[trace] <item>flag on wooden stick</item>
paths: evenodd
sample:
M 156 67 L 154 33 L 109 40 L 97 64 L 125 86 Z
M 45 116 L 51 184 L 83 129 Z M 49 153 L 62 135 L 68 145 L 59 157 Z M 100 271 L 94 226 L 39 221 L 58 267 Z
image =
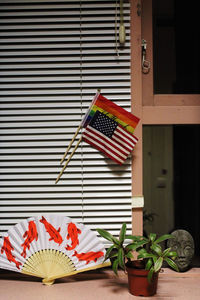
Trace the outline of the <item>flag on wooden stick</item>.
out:
M 70 150 L 73 143 L 81 128 L 85 128 L 83 133 L 64 165 L 56 180 L 56 184 L 58 182 L 69 162 L 74 154 L 82 139 L 96 148 L 121 165 L 124 162 L 133 149 L 137 142 L 137 138 L 133 134 L 134 131 L 140 119 L 113 102 L 109 100 L 100 94 L 100 91 L 98 91 L 95 96 L 87 112 L 80 125 L 76 131 L 74 135 L 61 160 L 61 164 L 62 164 Z
M 126 159 L 133 149 L 138 140 L 134 135 L 129 132 L 118 123 L 99 111 L 96 111 L 93 117 L 90 122 L 86 127 L 83 133 L 83 140 L 102 152 L 113 160 L 117 162 L 118 164 L 122 164 Z

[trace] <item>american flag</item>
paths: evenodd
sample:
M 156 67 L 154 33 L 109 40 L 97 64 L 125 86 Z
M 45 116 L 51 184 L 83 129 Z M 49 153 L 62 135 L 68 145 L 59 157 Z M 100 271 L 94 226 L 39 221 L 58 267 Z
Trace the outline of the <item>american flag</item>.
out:
M 119 124 L 115 121 L 99 111 L 96 112 L 89 124 L 86 127 L 83 133 L 83 140 L 96 148 L 102 152 L 113 160 L 120 164 L 122 164 L 126 159 L 135 146 L 138 140 L 134 135 L 129 132 Z

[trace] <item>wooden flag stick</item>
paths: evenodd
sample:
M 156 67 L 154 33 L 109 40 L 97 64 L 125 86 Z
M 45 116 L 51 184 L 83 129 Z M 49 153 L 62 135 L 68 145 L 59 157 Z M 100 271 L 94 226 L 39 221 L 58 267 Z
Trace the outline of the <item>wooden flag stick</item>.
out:
M 56 184 L 58 182 L 64 171 L 72 157 L 80 143 L 82 139 L 82 138 L 81 136 L 77 143 L 74 149 L 70 155 L 62 169 L 57 178 L 55 182 Z
M 75 139 L 81 128 L 81 124 L 80 124 L 71 141 L 64 154 L 62 160 L 61 158 L 60 164 L 62 164 L 71 147 Z

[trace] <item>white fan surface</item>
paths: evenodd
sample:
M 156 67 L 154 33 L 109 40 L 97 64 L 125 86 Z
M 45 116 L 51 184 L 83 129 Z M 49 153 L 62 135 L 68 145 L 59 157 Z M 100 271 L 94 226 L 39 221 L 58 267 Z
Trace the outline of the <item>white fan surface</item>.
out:
M 68 217 L 55 215 L 42 215 L 37 217 L 33 217 L 23 221 L 12 227 L 5 236 L 0 239 L 0 268 L 6 269 L 23 273 L 43 278 L 43 282 L 47 284 L 52 284 L 55 279 L 85 271 L 110 265 L 110 261 L 104 262 L 105 254 L 105 248 L 96 234 L 83 224 L 75 222 Z

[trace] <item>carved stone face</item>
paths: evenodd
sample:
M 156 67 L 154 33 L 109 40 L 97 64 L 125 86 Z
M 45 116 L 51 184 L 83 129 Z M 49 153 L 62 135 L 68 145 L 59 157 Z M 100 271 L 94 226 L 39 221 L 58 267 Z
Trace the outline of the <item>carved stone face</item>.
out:
M 176 251 L 177 253 L 177 257 L 175 261 L 180 271 L 186 271 L 189 267 L 192 261 L 192 259 L 194 255 L 194 241 L 190 233 L 184 230 L 177 230 L 171 233 L 174 237 L 174 239 L 169 239 L 167 243 L 168 247 L 171 247 L 172 251 Z

